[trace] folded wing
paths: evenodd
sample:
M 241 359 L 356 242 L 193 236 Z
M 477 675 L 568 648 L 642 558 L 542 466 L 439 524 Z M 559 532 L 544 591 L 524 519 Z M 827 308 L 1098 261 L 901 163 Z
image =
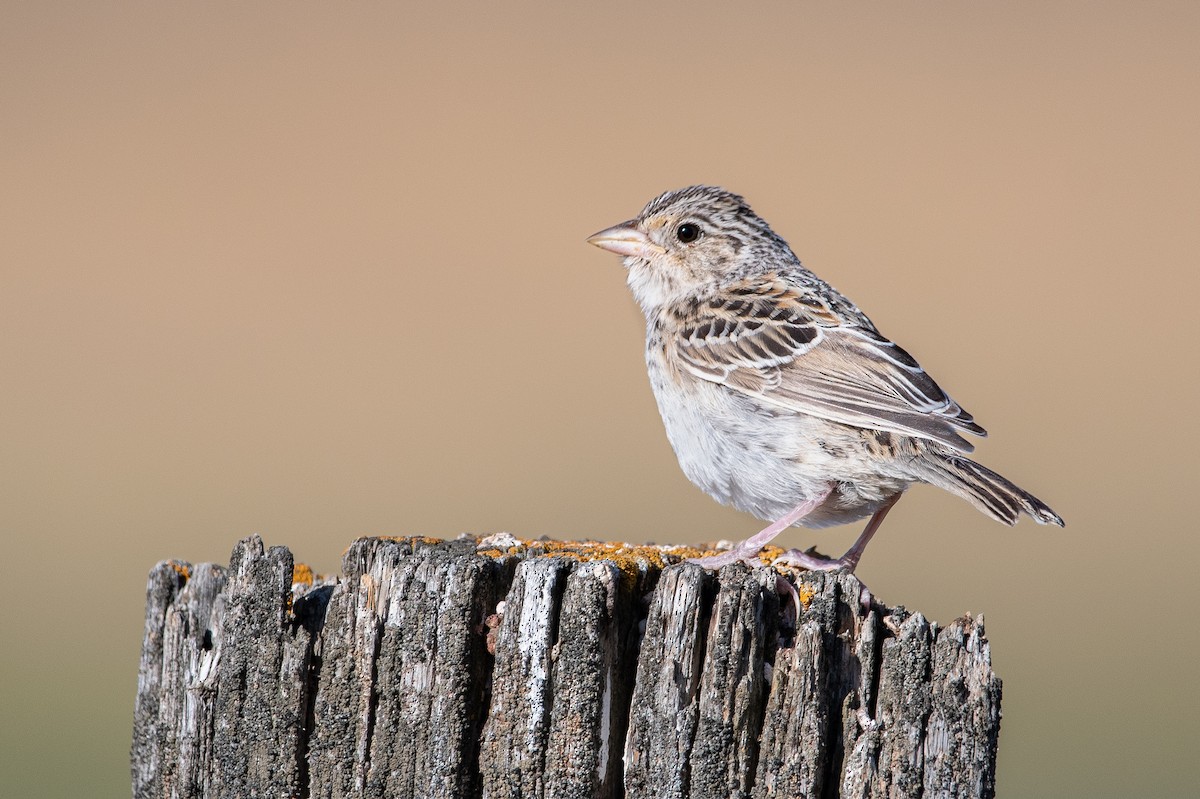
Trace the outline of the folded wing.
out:
M 678 360 L 692 374 L 787 409 L 851 425 L 931 439 L 964 453 L 975 449 L 960 433 L 984 436 L 987 432 L 931 379 L 907 352 L 880 334 L 860 314 L 851 323 L 818 299 L 778 281 L 759 279 L 748 285 L 730 287 L 719 295 L 670 321 L 678 335 L 667 338 Z

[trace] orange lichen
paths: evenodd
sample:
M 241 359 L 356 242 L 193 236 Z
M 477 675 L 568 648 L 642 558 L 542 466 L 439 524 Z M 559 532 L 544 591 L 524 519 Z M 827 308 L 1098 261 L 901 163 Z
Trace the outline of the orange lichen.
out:
M 807 610 L 812 600 L 816 593 L 812 587 L 807 585 L 799 585 L 797 589 L 799 600 L 804 609 Z
M 293 569 L 292 581 L 293 585 L 299 584 L 303 585 L 310 586 L 314 583 L 314 574 L 312 570 L 308 565 L 301 563 L 295 563 Z
M 380 536 L 378 539 L 398 543 L 434 545 L 445 543 L 445 539 L 427 536 Z
M 186 581 L 190 578 L 191 569 L 189 564 L 178 561 L 171 561 L 167 564 Z
M 661 569 L 668 565 L 664 550 L 654 546 L 639 546 L 618 542 L 582 542 L 538 541 L 530 543 L 530 548 L 543 550 L 545 554 L 554 557 L 564 557 L 583 562 L 600 560 L 613 562 L 623 571 L 642 571 L 648 567 Z
M 770 544 L 762 548 L 758 555 L 763 564 L 768 565 L 773 564 L 776 559 L 785 553 L 785 550 L 778 546 Z
M 620 573 L 622 582 L 633 583 L 648 572 L 658 571 L 685 558 L 696 557 L 703 554 L 701 550 L 686 546 L 662 547 L 650 545 L 633 545 L 621 542 L 577 541 L 515 539 L 516 545 L 507 548 L 491 547 L 477 551 L 479 555 L 491 558 L 502 558 L 511 556 L 532 558 L 547 557 L 567 559 L 579 562 L 604 561 L 613 563 Z

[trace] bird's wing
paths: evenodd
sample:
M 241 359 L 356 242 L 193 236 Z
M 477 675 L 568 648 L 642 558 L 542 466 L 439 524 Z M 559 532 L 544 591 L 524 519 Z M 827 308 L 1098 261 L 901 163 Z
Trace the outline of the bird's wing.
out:
M 987 435 L 983 428 L 933 381 L 907 352 L 877 332 L 863 316 L 852 320 L 810 293 L 798 291 L 781 281 L 767 278 L 730 286 L 706 302 L 690 306 L 668 323 L 676 334 L 665 338 L 678 363 L 697 377 L 720 384 L 790 410 L 852 425 L 936 440 L 964 453 L 975 448 L 958 433 Z

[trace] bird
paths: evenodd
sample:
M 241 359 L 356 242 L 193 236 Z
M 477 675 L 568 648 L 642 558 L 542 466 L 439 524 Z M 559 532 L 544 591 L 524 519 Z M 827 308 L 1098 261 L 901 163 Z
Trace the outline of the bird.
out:
M 1063 519 L 1042 501 L 999 474 L 965 456 L 975 448 L 965 436 L 987 436 L 984 428 L 930 377 L 909 353 L 885 336 L 855 304 L 804 266 L 788 244 L 738 195 L 717 186 L 697 185 L 663 193 L 648 203 L 636 217 L 593 234 L 586 242 L 623 257 L 627 283 L 646 320 L 645 358 L 649 379 L 669 441 L 687 478 L 713 498 L 771 524 L 722 553 L 694 560 L 713 570 L 732 562 L 759 563 L 762 548 L 791 525 L 818 529 L 869 518 L 859 538 L 839 559 L 791 548 L 774 561 L 815 570 L 856 570 L 867 545 L 899 497 L 914 484 L 930 484 L 963 498 L 986 515 L 1011 527 L 1023 513 L 1040 523 L 1064 526 Z

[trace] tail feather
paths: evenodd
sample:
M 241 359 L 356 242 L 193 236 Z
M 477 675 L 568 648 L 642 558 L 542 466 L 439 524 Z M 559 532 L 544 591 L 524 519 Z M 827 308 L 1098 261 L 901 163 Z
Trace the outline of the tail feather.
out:
M 1010 525 L 1015 524 L 1023 511 L 1039 523 L 1065 526 L 1063 519 L 1042 501 L 997 473 L 966 458 L 949 455 L 941 455 L 928 462 L 931 468 L 930 483 L 963 497 L 981 511 L 995 519 Z

